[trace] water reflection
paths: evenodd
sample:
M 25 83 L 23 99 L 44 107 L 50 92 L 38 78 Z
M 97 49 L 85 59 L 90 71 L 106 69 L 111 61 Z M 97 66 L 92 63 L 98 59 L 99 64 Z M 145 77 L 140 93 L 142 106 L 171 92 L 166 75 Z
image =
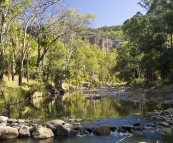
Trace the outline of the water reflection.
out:
M 100 119 L 114 117 L 125 116 L 132 115 L 136 113 L 144 114 L 149 111 L 158 110 L 163 110 L 172 107 L 173 105 L 165 104 L 152 104 L 141 102 L 131 102 L 118 100 L 116 99 L 102 98 L 95 100 L 91 98 L 92 99 L 86 99 L 83 95 L 83 93 L 78 92 L 75 92 L 71 93 L 67 93 L 63 96 L 59 96 L 56 98 L 45 98 L 33 99 L 33 101 L 29 102 L 19 105 L 11 105 L 8 110 L 9 110 L 9 117 L 12 118 L 20 118 L 31 119 L 38 118 L 44 120 L 60 119 L 64 120 L 69 119 L 83 118 L 84 119 L 91 118 Z M 0 108 L 1 114 L 5 109 L 4 104 L 0 104 Z
M 81 118 L 85 119 L 90 118 L 95 119 L 92 124 L 86 126 L 95 126 L 99 125 L 103 123 L 108 124 L 112 126 L 120 126 L 126 124 L 132 124 L 140 120 L 133 117 L 133 116 L 129 118 L 125 116 L 133 115 L 136 113 L 144 114 L 147 112 L 155 110 L 162 110 L 167 109 L 173 107 L 173 105 L 165 104 L 152 104 L 141 102 L 137 102 L 121 101 L 116 99 L 102 98 L 95 100 L 93 98 L 87 99 L 84 97 L 82 92 L 75 92 L 71 93 L 67 93 L 63 96 L 57 96 L 59 97 L 33 99 L 33 101 L 22 104 L 14 105 L 8 105 L 8 109 L 6 104 L 0 104 L 0 114 L 6 110 L 10 111 L 9 112 L 9 117 L 19 119 L 17 118 L 33 119 L 38 118 L 44 121 L 55 119 L 63 119 L 61 120 Z M 116 142 L 123 138 L 119 136 L 117 137 L 112 135 L 104 137 L 96 136 L 90 136 L 92 135 L 82 138 L 77 137 L 71 138 L 53 138 L 45 140 L 36 140 L 31 138 L 27 139 L 14 139 L 7 141 L 0 141 L 3 143 L 13 142 L 14 143 L 25 143 L 23 142 L 34 143 L 38 142 L 41 143 L 66 143 L 68 142 L 73 143 L 77 143 L 84 142 L 82 143 L 93 142 L 102 142 L 107 143 L 112 142 Z M 150 142 L 154 142 L 158 140 L 162 142 L 168 142 L 168 143 L 172 141 L 172 134 L 166 134 L 164 135 L 156 131 L 152 133 L 147 132 L 143 132 L 142 134 L 137 135 L 135 134 L 131 137 L 124 140 L 124 143 L 142 141 Z M 139 121 L 143 123 L 147 121 L 145 121 Z M 116 118 L 118 117 L 125 117 L 123 118 Z

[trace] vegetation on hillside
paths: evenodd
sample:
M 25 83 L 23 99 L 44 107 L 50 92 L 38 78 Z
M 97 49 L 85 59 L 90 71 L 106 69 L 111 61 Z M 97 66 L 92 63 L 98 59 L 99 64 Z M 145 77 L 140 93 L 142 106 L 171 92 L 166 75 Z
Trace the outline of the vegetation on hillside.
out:
M 172 25 L 173 17 L 173 11 L 172 6 L 173 2 L 165 0 L 161 1 L 157 0 L 142 0 L 138 3 L 148 12 L 144 15 L 138 12 L 131 18 L 125 21 L 122 27 L 124 36 L 125 36 L 125 40 L 122 44 L 120 48 L 117 49 L 117 53 L 118 55 L 117 60 L 117 64 L 114 69 L 119 71 L 118 77 L 122 80 L 126 81 L 132 84 L 141 82 L 141 83 L 145 82 L 145 85 L 147 85 L 158 80 L 168 83 L 173 83 L 173 47 L 172 43 L 173 23 Z
M 172 43 L 173 23 L 173 13 L 172 6 L 173 2 L 164 0 L 163 1 L 155 0 L 141 0 L 139 4 L 147 11 L 145 15 L 138 12 L 131 18 L 126 20 L 123 25 L 107 27 L 107 26 L 92 30 L 102 37 L 107 37 L 113 40 L 120 39 L 124 39 L 124 41 L 119 48 L 104 52 L 101 52 L 100 48 L 96 45 L 90 45 L 87 41 L 83 41 L 82 38 L 88 31 L 95 17 L 95 16 L 91 14 L 81 15 L 78 10 L 68 9 L 66 5 L 62 1 L 54 0 L 47 1 L 45 0 L 4 0 L 0 2 L 0 17 L 1 21 L 0 26 L 0 76 L 1 84 L 0 89 L 2 98 L 7 97 L 4 95 L 10 95 L 10 93 L 7 94 L 3 91 L 13 92 L 4 79 L 6 75 L 9 81 L 14 81 L 14 77 L 17 75 L 19 77 L 18 82 L 19 88 L 25 88 L 18 91 L 19 90 L 14 89 L 17 96 L 24 92 L 28 93 L 33 87 L 32 85 L 36 84 L 41 87 L 51 83 L 60 91 L 62 88 L 62 83 L 67 83 L 70 89 L 86 86 L 91 88 L 92 87 L 110 85 L 115 85 L 115 83 L 120 81 L 132 84 L 141 83 L 147 85 L 158 80 L 173 84 L 173 47 Z M 24 77 L 26 78 L 26 83 L 22 82 Z

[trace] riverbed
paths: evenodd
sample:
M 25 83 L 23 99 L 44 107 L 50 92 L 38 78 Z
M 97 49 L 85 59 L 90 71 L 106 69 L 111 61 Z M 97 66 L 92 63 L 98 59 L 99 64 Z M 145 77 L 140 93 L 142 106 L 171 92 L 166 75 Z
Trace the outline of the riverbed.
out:
M 106 124 L 112 127 L 116 127 L 117 128 L 123 125 L 132 125 L 138 122 L 143 126 L 145 126 L 153 121 L 145 119 L 144 115 L 148 112 L 155 110 L 164 110 L 173 107 L 173 104 L 161 102 L 151 102 L 145 95 L 141 94 L 134 96 L 132 96 L 125 92 L 124 89 L 112 89 L 104 88 L 106 89 L 88 90 L 81 90 L 73 92 L 69 92 L 61 96 L 53 96 L 48 98 L 43 97 L 35 99 L 34 98 L 31 102 L 27 102 L 20 104 L 5 106 L 5 104 L 0 104 L 0 113 L 6 113 L 9 118 L 22 119 L 32 120 L 33 119 L 37 119 L 38 123 L 41 124 L 47 121 L 55 119 L 60 119 L 66 121 L 70 119 L 83 119 L 83 121 L 79 122 L 80 126 L 94 128 Z M 118 142 L 125 143 L 132 143 L 143 142 L 152 143 L 158 141 L 161 143 L 171 143 L 173 138 L 172 127 L 167 128 L 159 128 L 155 129 L 151 128 L 147 130 L 140 131 L 136 131 L 133 133 L 123 133 L 113 132 L 108 136 L 99 136 L 94 134 L 90 134 L 85 136 L 67 137 L 59 138 L 61 137 L 55 137 L 50 139 L 42 140 L 37 140 L 32 138 L 26 139 L 19 138 L 0 142 L 5 143 L 37 143 L 82 143 L 114 143 Z M 140 116 L 134 116 L 137 112 Z

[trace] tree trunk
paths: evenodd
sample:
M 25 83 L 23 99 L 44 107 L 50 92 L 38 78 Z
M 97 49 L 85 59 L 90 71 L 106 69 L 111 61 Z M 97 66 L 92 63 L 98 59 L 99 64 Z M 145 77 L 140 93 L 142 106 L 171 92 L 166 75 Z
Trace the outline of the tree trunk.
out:
M 23 67 L 23 61 L 22 59 L 20 64 L 19 71 L 19 78 L 18 85 L 21 86 L 22 84 L 22 79 Z
M 13 50 L 12 58 L 12 62 L 11 71 L 12 77 L 12 81 L 14 81 L 14 52 Z
M 27 55 L 27 81 L 29 84 L 29 61 L 28 52 Z

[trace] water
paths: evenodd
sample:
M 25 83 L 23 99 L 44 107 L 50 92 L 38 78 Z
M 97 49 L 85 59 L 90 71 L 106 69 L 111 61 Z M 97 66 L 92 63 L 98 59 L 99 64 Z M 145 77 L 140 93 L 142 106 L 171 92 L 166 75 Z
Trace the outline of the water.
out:
M 97 127 L 101 125 L 106 124 L 113 127 L 119 127 L 123 125 L 132 125 L 137 122 L 140 122 L 144 127 L 149 121 L 139 117 L 132 116 L 136 113 L 140 113 L 142 115 L 149 111 L 158 110 L 162 110 L 167 109 L 173 107 L 173 105 L 165 104 L 159 104 L 139 103 L 126 101 L 122 101 L 117 99 L 101 98 L 97 98 L 97 100 L 92 98 L 88 99 L 85 98 L 82 92 L 74 92 L 72 93 L 66 93 L 64 96 L 55 98 L 43 98 L 35 99 L 31 102 L 18 105 L 8 106 L 8 112 L 10 118 L 23 119 L 30 119 L 28 120 L 37 119 L 41 119 L 42 122 L 55 119 L 60 119 L 64 120 L 81 118 L 84 119 L 90 118 L 93 120 L 91 121 L 86 120 L 81 123 L 84 127 Z M 82 137 L 75 137 L 61 138 L 57 137 L 49 139 L 39 140 L 31 138 L 27 139 L 23 139 L 19 138 L 5 141 L 0 141 L 0 143 L 82 143 L 114 143 L 118 142 L 119 143 L 136 143 L 141 141 L 149 143 L 153 143 L 157 141 L 160 143 L 172 143 L 173 135 L 171 131 L 163 134 L 163 130 L 151 130 L 147 131 L 145 130 L 141 132 L 135 131 L 134 134 L 124 133 L 126 134 L 120 134 L 116 132 L 112 132 L 110 136 L 98 136 L 93 134 Z M 0 114 L 5 110 L 4 104 L 0 104 Z M 90 96 L 96 96 L 96 93 L 86 93 Z M 172 128 L 167 128 L 168 132 L 170 130 L 172 131 Z

